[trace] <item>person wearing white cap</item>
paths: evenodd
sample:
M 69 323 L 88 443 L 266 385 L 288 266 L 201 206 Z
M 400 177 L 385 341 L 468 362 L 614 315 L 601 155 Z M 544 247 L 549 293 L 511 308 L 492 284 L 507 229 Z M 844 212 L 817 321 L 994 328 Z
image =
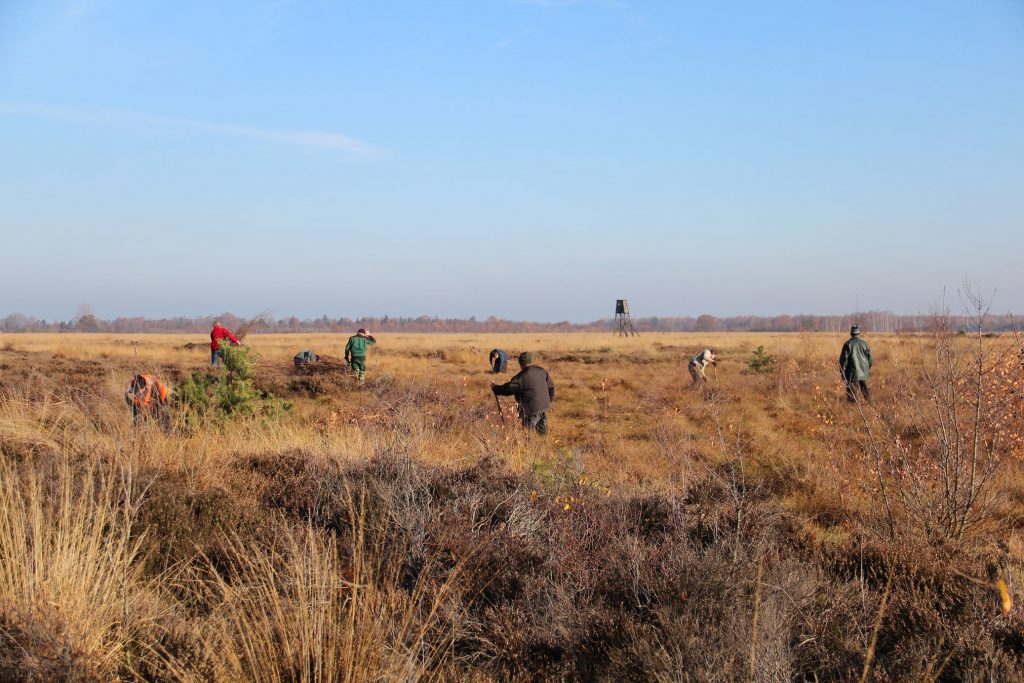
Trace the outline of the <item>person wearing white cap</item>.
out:
M 870 392 L 867 382 L 872 364 L 872 356 L 870 346 L 860 336 L 860 327 L 855 323 L 850 330 L 850 339 L 844 344 L 839 359 L 840 370 L 846 383 L 847 401 L 856 402 L 857 398 L 856 391 L 859 386 L 865 400 L 870 401 Z

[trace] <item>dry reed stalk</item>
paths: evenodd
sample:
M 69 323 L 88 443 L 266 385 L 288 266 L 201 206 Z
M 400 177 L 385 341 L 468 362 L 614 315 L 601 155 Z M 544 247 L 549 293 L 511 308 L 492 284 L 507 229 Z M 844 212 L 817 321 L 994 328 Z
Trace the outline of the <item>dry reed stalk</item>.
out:
M 872 662 L 874 657 L 878 634 L 880 630 L 889 594 L 891 583 L 891 574 L 887 577 L 887 581 L 880 604 L 872 632 L 868 649 L 865 656 L 865 661 L 862 675 L 860 679 L 861 683 L 866 683 Z
M 752 628 L 750 658 L 750 672 L 749 679 L 752 683 L 755 677 L 756 663 L 756 650 L 758 638 L 758 625 L 760 609 L 765 561 L 765 555 L 763 552 L 760 557 L 759 562 L 753 614 L 752 621 Z

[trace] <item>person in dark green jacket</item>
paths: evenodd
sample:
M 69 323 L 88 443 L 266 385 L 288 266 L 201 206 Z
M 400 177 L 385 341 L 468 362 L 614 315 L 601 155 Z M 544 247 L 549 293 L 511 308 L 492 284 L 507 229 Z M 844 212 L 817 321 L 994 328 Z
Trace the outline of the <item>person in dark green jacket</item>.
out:
M 348 362 L 358 381 L 361 382 L 365 379 L 365 359 L 368 347 L 376 343 L 376 339 L 364 329 L 360 328 L 355 335 L 349 338 L 348 342 L 344 350 L 344 355 L 346 362 Z
M 851 328 L 850 333 L 851 337 L 843 346 L 839 359 L 839 365 L 846 384 L 847 399 L 853 403 L 857 400 L 856 391 L 858 384 L 865 400 L 870 401 L 870 392 L 867 382 L 872 364 L 872 356 L 870 346 L 860 336 L 859 326 L 855 324 Z

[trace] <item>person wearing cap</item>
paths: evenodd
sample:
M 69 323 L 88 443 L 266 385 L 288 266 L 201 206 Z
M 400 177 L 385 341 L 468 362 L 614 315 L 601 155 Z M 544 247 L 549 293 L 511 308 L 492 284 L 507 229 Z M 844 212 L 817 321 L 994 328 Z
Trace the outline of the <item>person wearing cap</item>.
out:
M 360 328 L 355 335 L 349 338 L 348 342 L 344 350 L 344 357 L 359 382 L 363 382 L 365 377 L 365 360 L 368 347 L 376 343 L 375 338 L 368 333 L 366 329 Z
M 495 395 L 510 395 L 515 397 L 523 427 L 534 430 L 541 435 L 547 434 L 548 426 L 546 413 L 550 407 L 555 394 L 555 387 L 548 373 L 544 368 L 532 364 L 532 357 L 529 352 L 519 354 L 518 359 L 521 369 L 509 382 L 500 385 L 492 383 L 492 390 Z
M 718 358 L 716 352 L 712 349 L 706 349 L 691 358 L 688 368 L 692 378 L 692 387 L 696 388 L 699 385 L 706 384 L 707 380 L 705 373 L 706 364 L 711 364 L 716 367 Z
M 848 401 L 853 402 L 857 401 L 856 390 L 859 386 L 865 400 L 870 401 L 870 392 L 867 382 L 872 364 L 872 356 L 869 344 L 860 337 L 860 327 L 854 323 L 850 330 L 850 339 L 844 344 L 839 359 L 840 369 L 846 384 L 846 390 Z

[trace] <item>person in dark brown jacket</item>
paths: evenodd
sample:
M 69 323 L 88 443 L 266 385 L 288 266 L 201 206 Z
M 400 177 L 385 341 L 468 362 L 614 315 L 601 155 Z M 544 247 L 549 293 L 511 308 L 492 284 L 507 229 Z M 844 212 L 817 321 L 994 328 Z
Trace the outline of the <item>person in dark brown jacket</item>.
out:
M 513 395 L 518 403 L 520 417 L 525 428 L 534 429 L 541 435 L 546 434 L 548 429 L 546 413 L 550 406 L 555 394 L 555 387 L 547 371 L 543 368 L 532 364 L 532 355 L 526 351 L 519 355 L 518 359 L 521 369 L 509 382 L 499 385 L 492 383 L 492 392 L 497 395 Z

